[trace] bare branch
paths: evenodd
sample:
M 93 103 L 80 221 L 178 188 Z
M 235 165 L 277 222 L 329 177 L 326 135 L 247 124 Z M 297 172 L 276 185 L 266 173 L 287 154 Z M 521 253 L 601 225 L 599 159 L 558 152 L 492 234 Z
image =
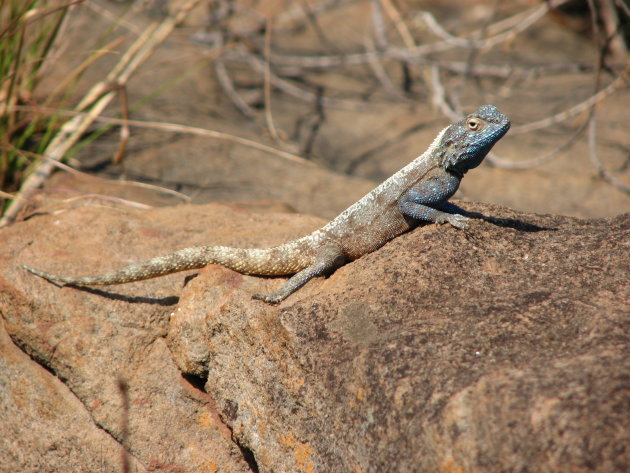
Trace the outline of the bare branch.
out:
M 408 100 L 404 93 L 393 83 L 380 60 L 379 60 L 376 55 L 370 57 L 368 63 L 375 76 L 383 87 L 383 89 L 393 96 L 406 101 Z M 375 47 L 372 40 L 370 38 L 366 37 L 364 42 L 368 51 L 374 51 Z
M 388 15 L 392 21 L 402 40 L 404 45 L 408 48 L 412 48 L 416 46 L 416 44 L 407 26 L 402 17 L 390 0 L 380 0 L 381 5 Z
M 371 0 L 370 5 L 371 3 L 372 20 L 375 42 L 375 49 L 381 50 L 385 49 L 388 45 L 387 35 L 385 21 L 383 17 L 380 0 Z
M 296 86 L 290 82 L 278 76 L 270 71 L 269 77 L 270 81 L 274 86 L 288 94 L 305 101 L 314 105 L 319 99 L 324 106 L 336 107 L 353 110 L 360 110 L 365 108 L 364 104 L 338 99 L 327 97 L 318 97 L 317 94 Z M 265 66 L 264 60 L 251 53 L 243 51 L 245 58 L 252 68 L 261 74 L 264 74 Z
M 267 22 L 265 31 L 264 68 L 264 88 L 265 110 L 265 117 L 268 129 L 273 140 L 277 143 L 281 141 L 274 123 L 272 114 L 271 103 L 271 85 L 270 78 L 271 72 L 269 60 L 272 25 L 272 21 L 270 18 Z
M 129 127 L 125 124 L 123 124 L 120 129 L 120 139 L 118 148 L 113 160 L 113 164 L 120 164 L 125 155 L 130 134 Z M 121 85 L 118 90 L 118 94 L 121 104 L 121 114 L 123 120 L 127 120 L 129 116 L 128 113 L 128 97 L 125 85 Z
M 420 13 L 419 17 L 433 30 L 434 34 L 444 38 L 443 41 L 428 43 L 413 47 L 390 47 L 378 54 L 388 57 L 412 62 L 418 58 L 431 54 L 457 48 L 468 49 L 472 47 L 480 49 L 486 49 L 511 39 L 531 26 L 548 12 L 550 8 L 556 8 L 569 0 L 558 0 L 547 2 L 528 11 L 526 16 L 521 13 L 514 16 L 520 20 L 507 31 L 502 32 L 484 39 L 471 39 L 456 37 L 447 32 L 435 19 L 429 12 Z M 300 56 L 280 55 L 272 55 L 271 60 L 275 65 L 288 65 L 304 67 L 338 67 L 343 65 L 362 64 L 368 62 L 370 53 L 349 53 L 340 55 Z M 506 20 L 503 20 L 502 27 L 512 24 Z
M 624 0 L 615 0 L 615 6 L 625 13 L 625 15 L 629 18 L 630 18 L 630 8 L 626 3 Z
M 456 121 L 462 118 L 461 112 L 455 110 L 447 103 L 445 89 L 441 81 L 439 73 L 439 68 L 432 66 L 431 69 L 431 84 L 433 93 L 432 98 L 432 105 L 437 108 L 452 121 Z
M 223 58 L 219 57 L 215 59 L 214 64 L 215 73 L 220 86 L 235 107 L 244 115 L 249 118 L 254 118 L 256 115 L 252 109 L 241 97 L 236 91 L 234 85 L 225 65 Z
M 594 110 L 588 120 L 588 134 L 589 152 L 591 161 L 598 171 L 599 175 L 605 180 L 612 185 L 623 192 L 630 193 L 630 185 L 622 182 L 605 169 L 597 153 L 596 124 L 596 114 Z
M 553 124 L 560 123 L 585 111 L 602 101 L 628 82 L 628 75 L 630 72 L 630 61 L 625 69 L 620 73 L 618 77 L 606 87 L 582 102 L 564 111 L 558 113 L 550 117 L 523 125 L 513 127 L 510 132 L 512 135 L 517 134 L 521 134 L 547 127 Z
M 275 20 L 276 28 L 295 28 L 307 21 L 309 15 L 315 16 L 332 8 L 341 6 L 354 0 L 325 0 L 313 5 L 311 4 L 304 5 L 305 2 L 294 3 L 293 6 L 276 16 Z
M 490 154 L 487 159 L 494 166 L 506 169 L 515 170 L 523 170 L 535 167 L 551 161 L 559 156 L 559 153 L 573 145 L 579 136 L 585 130 L 587 123 L 586 123 L 581 126 L 563 143 L 544 155 L 529 160 L 517 161 L 508 160 L 499 156 L 495 153 Z
M 151 129 L 208 137 L 236 143 L 293 161 L 305 164 L 312 165 L 310 161 L 306 160 L 301 157 L 246 138 L 241 137 L 227 133 L 196 127 L 163 122 L 135 120 L 124 120 L 117 118 L 101 116 L 94 116 L 88 113 L 51 108 L 45 108 L 29 106 L 16 106 L 11 109 L 26 111 L 34 111 L 44 114 L 56 114 L 80 117 L 89 116 L 93 121 L 118 125 L 125 123 L 130 126 L 134 126 Z
M 306 19 L 313 29 L 322 44 L 334 51 L 338 51 L 339 49 L 334 42 L 328 39 L 323 30 L 320 26 L 317 15 L 317 10 L 312 6 L 305 0 L 301 0 L 300 5 L 303 10 L 305 14 Z M 278 15 L 282 17 L 282 14 Z
M 171 189 L 146 183 L 135 181 L 130 181 L 122 179 L 111 180 L 80 171 L 71 166 L 45 155 L 15 148 L 11 145 L 11 150 L 20 154 L 26 158 L 31 157 L 44 160 L 48 160 L 55 168 L 81 178 L 93 180 L 107 183 L 147 189 L 170 195 L 178 198 L 185 202 L 190 202 L 191 198 L 185 194 Z

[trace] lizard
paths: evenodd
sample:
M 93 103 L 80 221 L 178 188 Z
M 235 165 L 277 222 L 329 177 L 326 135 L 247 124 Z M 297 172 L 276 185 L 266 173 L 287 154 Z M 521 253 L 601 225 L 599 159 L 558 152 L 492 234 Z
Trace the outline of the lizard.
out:
M 509 129 L 511 120 L 492 105 L 485 105 L 440 131 L 426 151 L 349 207 L 324 226 L 308 235 L 271 248 L 248 249 L 219 246 L 204 246 L 187 248 L 115 271 L 89 277 L 69 277 L 46 273 L 22 264 L 26 270 L 47 280 L 82 286 L 119 284 L 147 279 L 181 271 L 201 268 L 209 264 L 219 264 L 244 274 L 272 276 L 291 276 L 277 291 L 266 294 L 254 294 L 252 298 L 271 303 L 279 303 L 317 276 L 329 275 L 341 266 L 381 247 L 387 242 L 424 222 L 447 223 L 457 228 L 466 229 L 468 218 L 456 212 L 462 210 L 447 201 L 457 190 L 464 175 L 470 170 L 477 167 L 495 144 Z

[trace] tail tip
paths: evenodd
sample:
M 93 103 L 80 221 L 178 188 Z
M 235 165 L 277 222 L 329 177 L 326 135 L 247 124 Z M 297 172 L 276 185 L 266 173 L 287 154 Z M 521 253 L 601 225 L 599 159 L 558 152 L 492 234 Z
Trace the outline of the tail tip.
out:
M 53 281 L 57 279 L 52 275 L 43 272 L 24 264 L 20 263 L 20 266 L 27 271 L 35 275 L 43 278 L 49 281 Z

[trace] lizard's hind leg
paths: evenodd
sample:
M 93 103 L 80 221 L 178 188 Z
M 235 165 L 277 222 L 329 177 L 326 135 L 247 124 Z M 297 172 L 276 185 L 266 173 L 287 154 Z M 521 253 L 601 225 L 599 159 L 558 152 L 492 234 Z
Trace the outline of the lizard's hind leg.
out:
M 253 294 L 253 298 L 269 303 L 278 303 L 303 286 L 311 279 L 318 276 L 330 274 L 336 269 L 345 263 L 345 257 L 341 248 L 336 245 L 331 245 L 320 248 L 318 251 L 314 263 L 306 268 L 295 274 L 276 291 L 268 294 Z

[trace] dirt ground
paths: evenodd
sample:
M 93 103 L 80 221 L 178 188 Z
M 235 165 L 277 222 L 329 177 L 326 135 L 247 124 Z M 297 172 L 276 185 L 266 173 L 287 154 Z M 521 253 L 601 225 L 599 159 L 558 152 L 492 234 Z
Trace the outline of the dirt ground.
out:
M 49 181 L 45 195 L 66 198 L 78 191 L 112 195 L 153 205 L 172 205 L 182 201 L 177 197 L 116 182 L 122 180 L 140 181 L 180 191 L 197 203 L 220 201 L 292 210 L 330 218 L 426 149 L 438 131 L 452 121 L 437 104 L 443 88 L 446 102 L 469 112 L 484 103 L 493 103 L 512 118 L 513 128 L 494 150 L 497 155 L 464 178 L 458 198 L 502 204 L 519 210 L 599 218 L 630 211 L 630 195 L 604 180 L 592 161 L 586 129 L 588 110 L 553 125 L 520 134 L 518 127 L 566 111 L 595 93 L 597 48 L 592 35 L 581 32 L 589 14 L 568 15 L 558 11 L 546 14 L 520 33 L 499 23 L 521 12 L 532 12 L 542 4 L 532 0 L 498 2 L 370 1 L 246 2 L 203 2 L 126 84 L 131 118 L 189 125 L 236 135 L 304 157 L 303 163 L 223 140 L 133 127 L 123 163 L 111 163 L 120 139 L 115 127 L 82 149 L 73 162 L 83 170 L 112 182 L 58 173 Z M 67 24 L 63 44 L 39 92 L 43 98 L 91 50 L 104 46 L 106 38 L 126 35 L 129 40 L 90 67 L 77 86 L 76 95 L 104 77 L 132 39 L 179 2 L 102 2 L 78 4 Z M 624 185 L 630 186 L 630 135 L 627 131 L 630 90 L 625 83 L 596 107 L 596 151 L 603 168 Z M 453 36 L 472 37 L 479 31 L 487 37 L 509 32 L 494 45 L 458 46 L 417 55 L 407 63 L 386 52 L 446 43 L 423 12 L 430 12 L 438 24 Z M 607 87 L 621 72 L 627 57 L 617 52 L 606 57 L 607 68 L 601 73 L 599 89 Z M 311 67 L 304 60 L 314 56 L 344 57 L 341 66 Z M 503 164 L 542 159 L 558 147 L 563 147 L 544 163 L 517 170 Z M 357 54 L 385 50 L 382 60 L 355 60 Z M 269 99 L 265 99 L 264 55 L 272 59 L 269 69 Z M 106 112 L 108 116 L 120 116 L 121 104 L 116 101 Z M 264 24 L 272 20 L 266 39 Z M 111 25 L 124 14 L 124 21 Z

